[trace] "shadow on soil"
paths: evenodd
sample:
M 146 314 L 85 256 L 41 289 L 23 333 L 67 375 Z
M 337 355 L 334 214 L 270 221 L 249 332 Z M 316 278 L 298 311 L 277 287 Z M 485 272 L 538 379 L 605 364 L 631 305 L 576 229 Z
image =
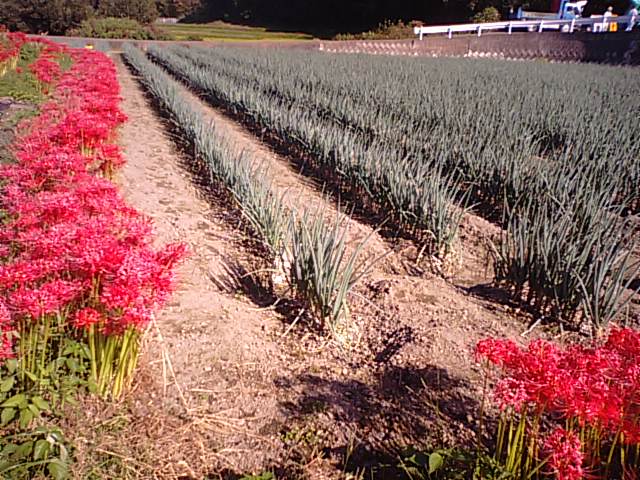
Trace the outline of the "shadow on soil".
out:
M 335 462 L 336 468 L 371 479 L 406 479 L 406 474 L 397 464 L 408 446 L 425 447 L 429 444 L 440 445 L 454 440 L 446 436 L 452 425 L 467 432 L 470 440 L 476 427 L 470 414 L 479 411 L 480 405 L 469 393 L 470 385 L 465 381 L 436 366 L 416 369 L 404 367 L 384 366 L 379 369 L 370 384 L 352 378 L 347 380 L 328 378 L 313 374 L 303 374 L 292 381 L 288 379 L 278 379 L 277 386 L 282 389 L 299 392 L 295 400 L 282 402 L 281 409 L 297 423 L 328 420 L 329 425 L 319 427 L 335 433 L 336 437 L 329 442 L 334 445 L 325 447 L 322 454 Z M 375 359 L 383 362 L 389 353 L 383 351 Z
M 460 287 L 464 292 L 477 298 L 489 301 L 490 302 L 514 308 L 521 307 L 526 307 L 525 303 L 516 301 L 510 291 L 502 286 L 494 283 L 483 283 L 467 287 Z

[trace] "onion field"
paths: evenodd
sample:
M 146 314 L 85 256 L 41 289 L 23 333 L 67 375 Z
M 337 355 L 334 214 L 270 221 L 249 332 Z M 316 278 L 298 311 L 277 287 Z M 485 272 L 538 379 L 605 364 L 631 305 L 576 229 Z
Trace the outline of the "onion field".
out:
M 540 312 L 570 325 L 586 319 L 595 327 L 603 326 L 623 308 L 637 271 L 632 256 L 640 206 L 640 144 L 637 140 L 637 120 L 640 116 L 639 80 L 634 69 L 581 65 L 562 65 L 445 59 L 406 59 L 323 55 L 318 53 L 269 50 L 187 48 L 178 46 L 167 48 L 149 47 L 148 56 L 218 105 L 281 142 L 302 152 L 317 171 L 353 197 L 364 211 L 386 218 L 400 231 L 410 235 L 431 255 L 446 258 L 453 248 L 463 213 L 469 209 L 501 225 L 504 235 L 495 243 L 494 276 L 516 296 Z
M 265 480 L 633 479 L 640 470 L 640 101 L 638 68 L 483 60 L 345 56 L 268 45 L 220 48 L 161 43 L 106 53 L 62 46 L 46 38 L 0 30 L 0 478 L 234 479 Z

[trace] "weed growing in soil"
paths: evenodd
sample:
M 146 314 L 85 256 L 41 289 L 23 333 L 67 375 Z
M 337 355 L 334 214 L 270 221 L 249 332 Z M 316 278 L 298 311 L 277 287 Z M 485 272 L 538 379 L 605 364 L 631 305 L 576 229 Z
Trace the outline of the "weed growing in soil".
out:
M 0 472 L 5 478 L 14 479 L 31 478 L 36 475 L 46 472 L 54 479 L 67 478 L 71 458 L 70 447 L 61 429 L 56 426 L 57 418 L 64 413 L 65 404 L 74 403 L 77 396 L 89 390 L 87 380 L 90 370 L 90 364 L 87 345 L 62 337 L 57 356 L 42 364 L 32 365 L 33 370 L 25 370 L 25 359 L 8 359 L 0 368 L 0 425 L 5 433 L 0 440 Z

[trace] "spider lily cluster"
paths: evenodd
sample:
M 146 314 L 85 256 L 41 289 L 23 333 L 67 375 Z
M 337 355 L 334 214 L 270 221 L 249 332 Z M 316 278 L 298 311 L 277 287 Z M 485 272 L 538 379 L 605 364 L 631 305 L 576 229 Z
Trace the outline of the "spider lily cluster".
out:
M 486 364 L 499 367 L 500 375 L 494 391 L 494 398 L 502 411 L 496 439 L 495 457 L 514 478 L 539 478 L 550 473 L 562 480 L 575 480 L 585 478 L 633 478 L 640 467 L 640 367 L 637 362 L 640 355 L 640 332 L 631 329 L 613 328 L 605 342 L 589 346 L 573 345 L 562 348 L 550 342 L 540 340 L 532 342 L 527 348 L 520 348 L 511 341 L 490 339 L 481 341 L 476 348 L 476 356 Z
M 3 32 L 0 28 L 0 77 L 4 76 L 9 70 L 13 70 L 17 67 L 20 51 L 23 44 L 27 42 L 27 38 L 25 34 L 18 32 Z
M 152 318 L 153 312 L 165 302 L 174 285 L 174 268 L 185 254 L 184 244 L 173 244 L 158 250 L 152 247 L 153 235 L 150 221 L 125 203 L 110 178 L 115 168 L 123 164 L 123 157 L 115 144 L 116 130 L 127 118 L 118 108 L 119 90 L 113 63 L 102 53 L 74 50 L 65 51 L 73 60 L 72 68 L 62 73 L 52 57 L 58 47 L 47 43 L 40 58 L 30 66 L 38 79 L 52 88 L 51 96 L 41 107 L 37 117 L 19 125 L 23 133 L 14 146 L 16 163 L 0 167 L 0 305 L 0 360 L 16 356 L 23 371 L 24 388 L 37 387 L 38 371 L 56 356 L 63 337 L 77 338 L 88 344 L 91 360 L 91 379 L 100 395 L 118 397 L 130 381 L 138 356 L 139 339 Z
M 41 53 L 36 61 L 29 65 L 29 69 L 44 88 L 44 93 L 47 93 L 46 86 L 58 81 L 62 73 L 59 63 L 55 61 L 55 55 L 60 53 L 56 45 L 47 45 Z

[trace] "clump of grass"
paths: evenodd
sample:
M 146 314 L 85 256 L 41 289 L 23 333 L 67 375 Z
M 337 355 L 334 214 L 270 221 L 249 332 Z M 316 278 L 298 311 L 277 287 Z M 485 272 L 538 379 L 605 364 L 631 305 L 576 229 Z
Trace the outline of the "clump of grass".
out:
M 282 253 L 286 241 L 288 217 L 282 203 L 282 199 L 273 194 L 268 185 L 258 185 L 245 198 L 243 213 L 253 228 L 259 235 L 263 242 L 268 248 L 271 254 L 274 259 L 278 258 Z

